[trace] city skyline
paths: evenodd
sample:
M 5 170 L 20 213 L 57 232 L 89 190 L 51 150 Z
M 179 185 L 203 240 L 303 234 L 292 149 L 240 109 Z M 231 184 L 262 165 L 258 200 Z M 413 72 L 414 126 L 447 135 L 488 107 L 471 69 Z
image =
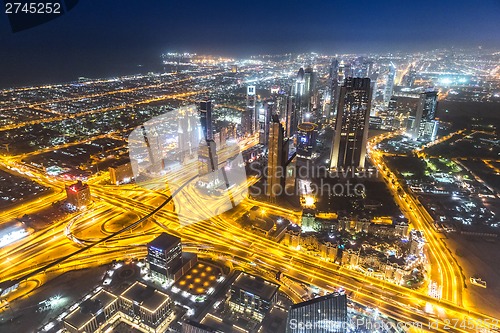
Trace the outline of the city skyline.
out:
M 473 7 L 466 2 L 289 2 L 164 2 L 145 5 L 127 0 L 119 4 L 104 3 L 97 12 L 94 3 L 66 0 L 60 3 L 4 3 L 15 33 L 0 34 L 8 49 L 0 49 L 0 236 L 0 332 L 91 333 L 249 333 L 498 332 L 500 328 L 500 50 L 496 2 L 487 0 Z
M 120 8 L 108 1 L 97 5 L 81 1 L 70 11 L 56 19 L 34 28 L 16 33 L 11 33 L 6 15 L 0 15 L 1 69 L 4 75 L 0 82 L 0 87 L 36 84 L 73 81 L 82 76 L 94 78 L 161 70 L 159 58 L 164 52 L 196 52 L 238 57 L 260 54 L 298 53 L 311 51 L 331 54 L 354 52 L 358 53 L 416 51 L 443 47 L 470 48 L 494 48 L 500 46 L 499 34 L 500 24 L 496 18 L 500 10 L 498 2 L 487 0 L 471 6 L 468 1 L 452 1 L 405 3 L 390 1 L 381 3 L 369 1 L 347 2 L 299 2 L 254 2 L 247 4 L 223 1 L 213 3 L 197 1 L 181 6 L 166 2 L 144 5 L 132 0 L 121 3 Z M 272 12 L 281 13 L 270 20 L 265 20 Z M 207 24 L 202 23 L 201 17 L 206 17 Z M 239 24 L 256 20 L 254 24 Z M 4 82 L 5 75 L 11 78 Z M 251 12 L 247 8 L 256 8 Z

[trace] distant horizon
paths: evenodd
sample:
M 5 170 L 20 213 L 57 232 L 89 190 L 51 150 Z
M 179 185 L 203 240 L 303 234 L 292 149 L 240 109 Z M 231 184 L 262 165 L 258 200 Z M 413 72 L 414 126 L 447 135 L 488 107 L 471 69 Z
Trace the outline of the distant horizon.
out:
M 288 52 L 299 53 L 311 51 L 334 54 L 398 51 L 411 52 L 440 48 L 482 46 L 487 49 L 500 47 L 500 1 L 484 0 L 480 2 L 442 0 L 438 2 L 429 0 L 406 2 L 391 0 L 381 2 L 361 0 L 355 2 L 314 0 L 308 1 L 272 1 L 254 0 L 250 2 L 185 0 L 181 5 L 175 1 L 142 2 L 135 0 L 122 0 L 118 5 L 113 1 L 94 2 L 80 1 L 72 10 L 53 20 L 27 30 L 13 33 L 5 14 L 0 14 L 0 87 L 23 86 L 51 82 L 70 81 L 80 76 L 104 77 L 134 73 L 138 64 L 154 69 L 160 66 L 159 56 L 163 51 L 174 50 L 239 57 L 259 54 Z
M 31 70 L 26 72 L 26 75 L 19 75 L 14 78 L 7 76 L 0 76 L 0 89 L 18 88 L 32 86 L 51 84 L 63 84 L 78 81 L 79 77 L 84 77 L 88 79 L 102 79 L 125 76 L 145 74 L 149 72 L 158 73 L 163 72 L 162 55 L 169 52 L 180 53 L 190 53 L 200 55 L 228 57 L 237 60 L 251 59 L 252 57 L 267 56 L 276 56 L 290 54 L 294 56 L 311 53 L 316 53 L 322 56 L 334 57 L 339 55 L 339 57 L 352 55 L 359 56 L 399 54 L 403 54 L 422 53 L 436 51 L 450 51 L 455 50 L 468 52 L 478 50 L 485 53 L 492 52 L 490 53 L 500 52 L 500 47 L 485 47 L 478 45 L 479 46 L 456 47 L 455 46 L 423 49 L 417 51 L 401 50 L 365 51 L 361 52 L 349 51 L 332 53 L 313 50 L 309 51 L 288 51 L 268 53 L 242 54 L 230 54 L 226 52 L 208 52 L 192 50 L 185 48 L 179 50 L 172 48 L 161 51 L 156 54 L 144 54 L 142 58 L 138 54 L 130 58 L 122 59 L 121 54 L 117 54 L 114 58 L 108 58 L 101 63 L 91 62 L 90 66 L 80 63 L 81 67 L 72 67 L 74 70 L 65 69 L 63 73 L 57 71 L 57 68 L 44 67 L 44 68 L 38 67 L 36 71 Z

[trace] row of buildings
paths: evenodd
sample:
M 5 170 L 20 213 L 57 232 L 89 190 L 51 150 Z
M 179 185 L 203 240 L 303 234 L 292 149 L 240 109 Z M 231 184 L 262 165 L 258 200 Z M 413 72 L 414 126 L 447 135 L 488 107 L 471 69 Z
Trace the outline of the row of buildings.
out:
M 121 323 L 132 326 L 136 326 L 143 331 L 155 333 L 164 332 L 173 318 L 173 302 L 168 295 L 152 287 L 140 282 L 136 281 L 124 291 L 118 295 L 102 289 L 89 298 L 85 299 L 68 314 L 64 319 L 64 327 L 68 332 L 75 333 L 92 332 L 96 333 L 101 332 L 108 332 Z

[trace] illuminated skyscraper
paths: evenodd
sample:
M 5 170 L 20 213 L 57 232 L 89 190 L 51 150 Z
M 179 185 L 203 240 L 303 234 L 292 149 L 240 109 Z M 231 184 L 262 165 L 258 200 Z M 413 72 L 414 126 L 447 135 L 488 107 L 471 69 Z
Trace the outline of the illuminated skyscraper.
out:
M 296 97 L 294 96 L 288 96 L 286 102 L 286 116 L 285 118 L 286 132 L 285 136 L 289 138 L 295 135 L 297 128 L 297 122 L 296 101 Z
M 293 94 L 295 97 L 295 108 L 297 123 L 301 123 L 303 120 L 305 114 L 307 113 L 308 99 L 305 88 L 305 73 L 303 68 L 300 68 L 297 74 L 295 85 L 293 90 Z
M 437 128 L 437 123 L 432 121 L 434 120 L 437 107 L 438 92 L 433 90 L 431 91 L 427 91 L 420 94 L 415 116 L 410 116 L 408 122 L 408 133 L 413 140 L 423 139 L 430 140 L 435 137 L 435 133 Z M 426 124 L 432 122 L 432 124 Z
M 213 132 L 212 109 L 212 101 L 208 99 L 205 99 L 198 102 L 198 107 L 200 122 L 202 129 L 202 133 L 204 134 L 201 136 L 207 140 L 213 140 Z
M 313 109 L 317 107 L 318 102 L 317 89 L 317 73 L 315 73 L 312 67 L 307 67 L 304 72 L 304 96 L 303 105 L 304 109 L 303 116 L 304 118 L 300 121 L 312 121 L 312 113 Z
M 364 168 L 369 122 L 369 117 L 371 105 L 371 99 L 370 78 L 347 78 L 340 90 L 339 104 L 336 119 L 335 132 L 330 164 L 330 168 L 344 168 L 349 167 L 360 168 Z
M 337 59 L 333 59 L 330 67 L 329 74 L 329 81 L 330 103 L 330 108 L 328 116 L 327 114 L 327 119 L 333 119 L 335 116 L 338 102 L 339 90 L 339 83 L 338 79 L 339 73 L 339 64 Z
M 285 152 L 284 139 L 284 131 L 283 127 L 279 121 L 278 117 L 274 114 L 271 124 L 269 134 L 269 146 L 268 160 L 267 183 L 266 194 L 272 201 L 283 192 L 285 181 L 285 161 L 287 157 L 287 153 Z
M 286 333 L 325 333 L 340 332 L 342 333 L 347 331 L 347 298 L 345 294 L 337 293 L 333 293 L 325 296 L 320 297 L 304 302 L 292 305 L 288 313 Z
M 313 123 L 308 122 L 304 122 L 298 125 L 297 134 L 297 157 L 304 159 L 311 159 L 314 149 L 316 145 L 317 125 Z
M 242 127 L 242 131 L 244 135 L 253 135 L 257 128 L 257 124 L 258 120 L 256 116 L 256 86 L 247 86 L 246 108 L 242 115 L 241 123 Z
M 269 131 L 271 119 L 272 115 L 275 113 L 274 110 L 275 105 L 273 101 L 267 100 L 269 101 L 264 102 L 262 106 L 258 110 L 259 134 L 259 143 L 264 145 L 268 145 L 269 135 Z
M 387 75 L 387 79 L 385 87 L 384 96 L 384 101 L 387 105 L 388 104 L 393 93 L 394 83 L 396 73 L 396 69 L 394 65 L 394 64 L 391 63 L 389 67 L 389 71 Z

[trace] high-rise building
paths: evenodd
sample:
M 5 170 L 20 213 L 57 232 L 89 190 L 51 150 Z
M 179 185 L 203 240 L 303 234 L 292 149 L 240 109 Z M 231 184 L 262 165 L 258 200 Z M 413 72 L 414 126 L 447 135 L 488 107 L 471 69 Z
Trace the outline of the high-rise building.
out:
M 269 143 L 267 181 L 266 195 L 272 200 L 275 200 L 283 191 L 285 183 L 285 165 L 287 154 L 284 148 L 284 131 L 283 127 L 279 121 L 278 117 L 274 114 L 271 124 L 269 134 Z
M 304 159 L 311 159 L 316 143 L 317 129 L 317 125 L 313 123 L 308 122 L 304 122 L 298 125 L 297 136 L 297 157 Z
M 77 181 L 77 183 L 65 187 L 66 192 L 67 196 L 67 203 L 75 208 L 80 210 L 86 208 L 92 201 L 89 184 L 84 184 L 80 181 Z
M 163 232 L 162 234 L 149 243 L 147 245 L 148 254 L 147 255 L 147 260 L 151 274 L 161 280 L 170 280 L 174 279 L 174 275 L 178 270 L 182 268 L 182 252 L 181 239 L 175 236 Z
M 313 117 L 312 111 L 318 107 L 317 79 L 317 74 L 312 67 L 307 67 L 304 71 L 304 98 L 303 103 L 304 111 L 303 116 L 304 118 L 300 121 L 312 121 L 311 117 Z
M 195 157 L 195 148 L 198 147 L 199 141 L 199 133 L 195 130 L 194 125 L 196 123 L 195 119 L 192 114 L 185 112 L 178 118 L 178 149 L 179 159 L 182 163 L 187 159 L 191 159 Z
M 327 120 L 334 119 L 337 107 L 339 94 L 339 83 L 338 79 L 339 73 L 339 63 L 337 59 L 333 59 L 329 71 L 329 81 L 330 105 L 330 109 L 327 116 Z
M 297 123 L 301 123 L 304 119 L 305 115 L 308 111 L 308 96 L 306 95 L 305 82 L 305 72 L 303 68 L 300 68 L 297 74 L 295 85 L 293 90 L 293 94 L 295 97 L 295 112 L 297 113 L 296 117 L 297 119 Z
M 212 101 L 208 99 L 205 99 L 198 102 L 198 107 L 200 122 L 202 129 L 202 137 L 206 140 L 213 140 L 213 132 L 212 109 Z
M 246 107 L 242 114 L 241 124 L 243 135 L 253 135 L 255 132 L 257 127 L 256 126 L 257 119 L 256 114 L 256 86 L 247 86 Z
M 388 104 L 390 100 L 393 93 L 394 83 L 396 73 L 396 69 L 394 65 L 394 64 L 391 63 L 389 67 L 389 71 L 387 75 L 387 78 L 384 93 L 384 104 Z
M 420 94 L 416 111 L 415 116 L 409 117 L 408 126 L 408 133 L 413 140 L 424 139 L 423 136 L 426 131 L 426 123 L 434 120 L 437 108 L 438 91 L 431 90 L 430 91 L 426 91 Z M 434 126 L 432 132 L 437 125 Z
M 349 167 L 358 168 L 364 168 L 369 122 L 369 117 L 371 105 L 371 99 L 370 78 L 350 78 L 346 79 L 340 91 L 339 103 L 336 120 L 335 132 L 333 146 L 331 152 L 330 168 L 345 168 Z
M 316 298 L 308 301 L 292 305 L 288 313 L 286 333 L 318 333 L 347 332 L 347 295 L 336 292 L 325 296 Z
M 275 106 L 273 101 L 269 100 L 264 102 L 258 110 L 259 134 L 259 143 L 264 145 L 268 145 L 270 123 L 272 115 L 276 112 L 273 111 Z
M 286 102 L 286 114 L 285 118 L 286 134 L 285 132 L 286 137 L 290 138 L 294 136 L 296 132 L 298 120 L 297 121 L 296 102 L 296 97 L 292 95 L 293 96 L 288 96 Z

